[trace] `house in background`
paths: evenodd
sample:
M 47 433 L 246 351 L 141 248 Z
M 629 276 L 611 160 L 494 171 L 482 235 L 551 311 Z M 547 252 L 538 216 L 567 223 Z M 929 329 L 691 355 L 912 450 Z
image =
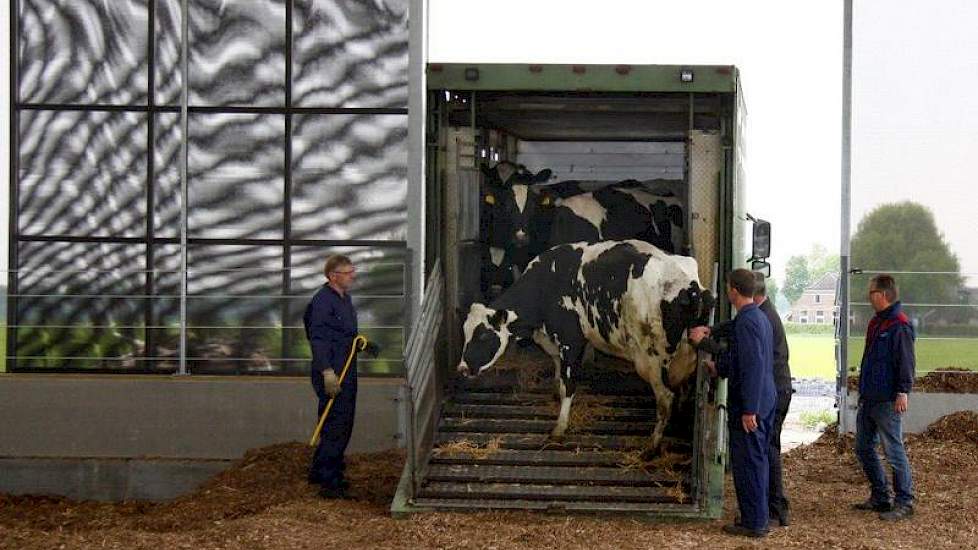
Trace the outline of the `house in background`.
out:
M 791 304 L 785 321 L 806 324 L 833 324 L 838 315 L 838 311 L 835 301 L 835 296 L 838 279 L 838 274 L 834 272 L 828 272 L 807 287 L 797 301 Z

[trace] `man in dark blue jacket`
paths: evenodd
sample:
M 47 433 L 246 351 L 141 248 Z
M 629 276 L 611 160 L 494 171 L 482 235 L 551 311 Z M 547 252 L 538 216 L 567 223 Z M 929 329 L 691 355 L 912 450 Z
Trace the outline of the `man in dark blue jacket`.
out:
M 880 512 L 880 519 L 894 521 L 913 516 L 914 498 L 910 467 L 903 443 L 901 415 L 908 410 L 908 395 L 911 391 L 915 375 L 914 330 L 908 318 L 902 311 L 897 285 L 893 277 L 886 274 L 878 274 L 870 280 L 868 297 L 876 314 L 869 322 L 860 370 L 855 452 L 871 485 L 870 500 L 853 505 L 855 509 Z M 888 484 L 875 447 L 881 440 L 887 460 L 893 472 L 893 487 L 896 499 L 891 503 Z
M 776 519 L 781 526 L 787 526 L 790 521 L 790 503 L 784 493 L 781 454 L 781 436 L 783 424 L 789 410 L 793 392 L 791 374 L 789 364 L 789 351 L 784 328 L 780 317 L 771 300 L 767 298 L 765 277 L 760 273 L 755 272 L 755 292 L 753 301 L 766 316 L 773 329 L 773 369 L 776 398 L 775 415 L 769 439 L 769 489 L 768 493 L 770 516 L 772 520 Z
M 322 431 L 319 443 L 314 453 L 308 477 L 310 483 L 321 485 L 320 495 L 324 498 L 346 498 L 348 485 L 344 475 L 345 465 L 344 454 L 351 437 L 354 422 L 357 388 L 357 365 L 355 353 L 342 385 L 339 378 L 358 332 L 357 316 L 349 292 L 356 280 L 356 270 L 348 256 L 334 255 L 325 260 L 324 271 L 327 281 L 313 297 L 306 309 L 303 319 L 312 354 L 311 381 L 318 400 L 318 421 L 331 397 L 334 402 Z M 377 348 L 376 344 L 368 343 L 367 352 L 376 356 Z
M 737 268 L 727 276 L 727 297 L 738 312 L 734 321 L 733 334 L 728 351 L 721 356 L 717 368 L 721 376 L 728 378 L 728 404 L 731 465 L 740 513 L 740 523 L 723 526 L 726 533 L 754 537 L 764 537 L 768 532 L 769 510 L 768 496 L 769 478 L 769 439 L 774 423 L 776 395 L 774 386 L 772 328 L 766 316 L 754 302 L 755 280 L 752 271 Z M 698 327 L 690 331 L 690 338 L 696 345 L 710 333 L 705 327 Z

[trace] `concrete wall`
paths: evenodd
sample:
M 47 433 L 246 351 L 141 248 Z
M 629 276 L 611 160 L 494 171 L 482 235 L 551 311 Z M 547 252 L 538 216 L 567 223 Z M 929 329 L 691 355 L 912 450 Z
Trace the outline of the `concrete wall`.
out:
M 64 495 L 105 500 L 171 498 L 191 489 L 241 456 L 249 449 L 277 443 L 308 440 L 316 422 L 316 402 L 307 378 L 176 377 L 0 374 L 0 492 Z M 356 421 L 350 452 L 376 451 L 396 447 L 400 442 L 396 401 L 403 379 L 360 379 Z
M 964 410 L 978 411 L 978 394 L 928 393 L 916 392 L 910 394 L 909 407 L 903 418 L 902 425 L 904 433 L 919 433 L 925 430 L 931 424 L 943 416 Z M 856 418 L 858 403 L 858 392 L 850 392 L 847 401 L 847 421 L 846 425 L 849 432 L 854 434 L 856 423 Z

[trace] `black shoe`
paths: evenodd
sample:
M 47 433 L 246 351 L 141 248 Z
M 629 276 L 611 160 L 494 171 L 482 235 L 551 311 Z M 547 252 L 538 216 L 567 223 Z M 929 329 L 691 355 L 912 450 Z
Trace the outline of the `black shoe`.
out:
M 782 527 L 786 527 L 790 525 L 790 514 L 788 510 L 784 510 L 779 512 L 771 511 L 769 518 L 770 524 L 777 522 L 778 525 Z
M 344 479 L 338 482 L 338 486 L 341 490 L 345 491 L 349 490 L 350 486 L 350 481 Z
M 892 510 L 880 513 L 879 518 L 885 521 L 898 521 L 912 517 L 914 513 L 913 506 L 898 504 L 892 508 Z
M 319 476 L 312 474 L 307 475 L 307 480 L 308 484 L 313 485 L 318 485 L 322 484 L 322 480 Z
M 762 538 L 768 535 L 768 529 L 760 530 L 755 530 L 736 524 L 729 524 L 722 527 L 722 531 L 731 535 L 742 536 L 754 538 Z
M 324 487 L 320 489 L 318 494 L 320 498 L 327 499 L 339 499 L 346 500 L 350 498 L 346 491 L 341 487 Z
M 881 513 L 890 511 L 894 508 L 891 502 L 873 502 L 872 499 L 851 505 L 854 510 L 879 512 Z

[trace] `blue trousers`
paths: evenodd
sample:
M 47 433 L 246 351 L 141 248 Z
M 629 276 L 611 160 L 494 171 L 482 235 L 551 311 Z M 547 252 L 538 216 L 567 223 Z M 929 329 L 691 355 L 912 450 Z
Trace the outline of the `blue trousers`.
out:
M 772 431 L 775 412 L 773 408 L 765 417 L 758 417 L 758 429 L 750 434 L 744 431 L 739 414 L 731 417 L 729 425 L 730 439 L 730 456 L 731 466 L 742 526 L 754 530 L 764 530 L 768 528 L 769 512 L 769 503 L 768 498 L 770 469 L 769 462 L 769 438 Z
M 325 487 L 338 488 L 344 479 L 345 463 L 344 455 L 352 434 L 355 414 L 357 383 L 356 366 L 352 364 L 342 384 L 340 393 L 336 397 L 322 430 L 320 440 L 314 452 L 309 474 L 309 479 Z M 318 399 L 317 423 L 327 405 L 329 398 L 325 391 L 322 373 L 313 368 L 311 379 L 313 387 Z
M 910 466 L 905 450 L 902 438 L 902 416 L 894 410 L 894 401 L 873 403 L 869 402 L 860 402 L 857 417 L 855 452 L 871 485 L 871 501 L 875 503 L 890 502 L 890 491 L 881 462 L 876 451 L 876 445 L 882 441 L 884 454 L 892 470 L 895 504 L 913 506 L 914 498 Z

